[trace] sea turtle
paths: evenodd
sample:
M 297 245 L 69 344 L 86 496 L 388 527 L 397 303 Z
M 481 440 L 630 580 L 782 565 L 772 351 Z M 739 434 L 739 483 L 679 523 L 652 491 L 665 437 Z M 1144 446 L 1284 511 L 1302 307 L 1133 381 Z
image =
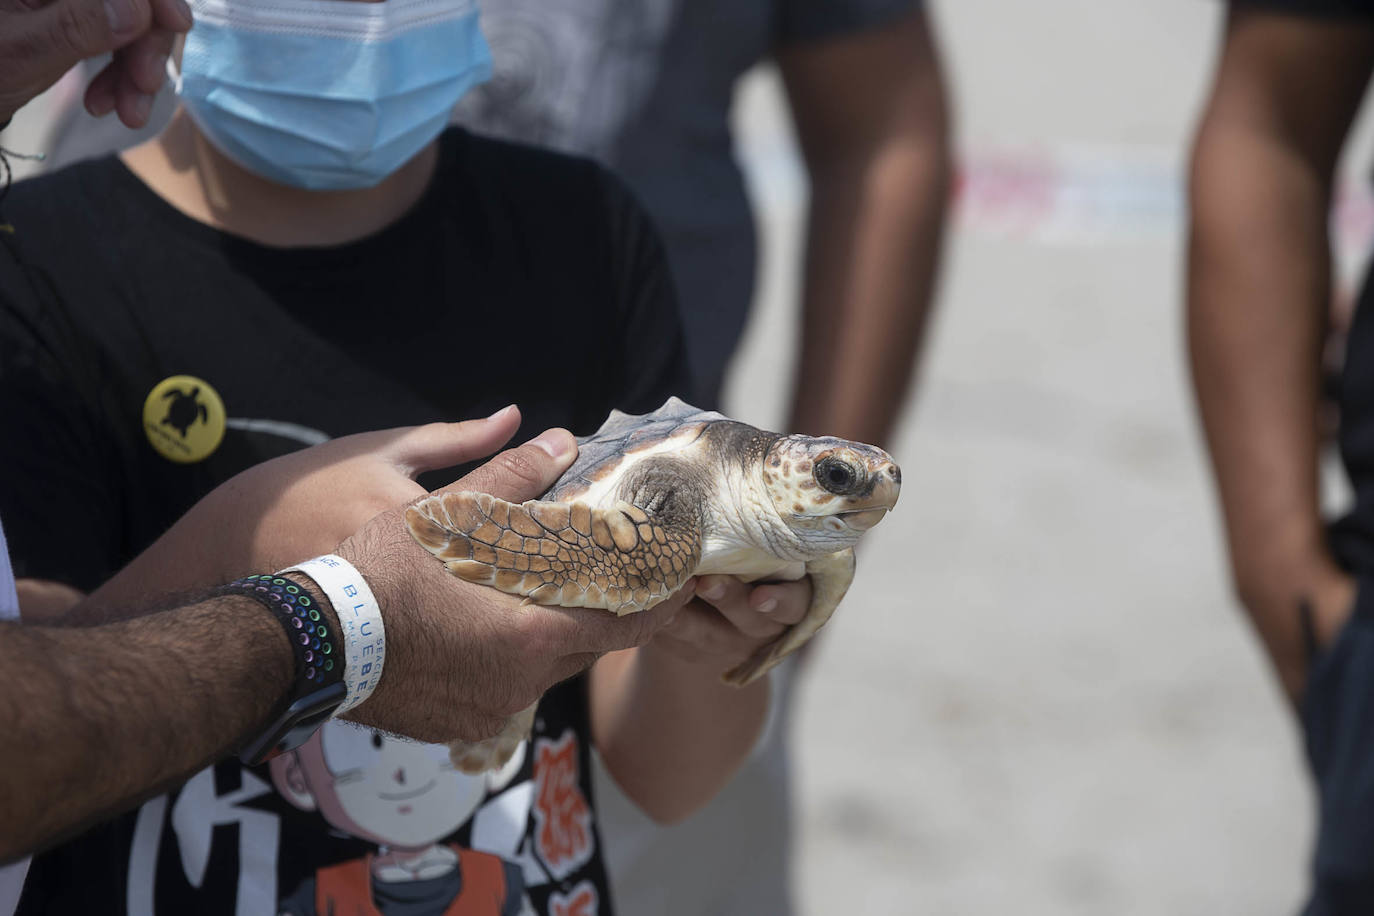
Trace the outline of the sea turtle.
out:
M 853 580 L 855 542 L 894 506 L 900 489 L 900 469 L 883 449 L 839 438 L 774 434 L 670 398 L 659 410 L 638 417 L 615 411 L 594 435 L 580 439 L 578 459 L 542 498 L 516 505 L 487 494 L 462 491 L 431 496 L 407 510 L 405 519 L 414 538 L 464 580 L 491 586 L 538 604 L 604 608 L 621 615 L 650 608 L 676 591 L 692 575 L 731 574 L 747 579 L 812 577 L 813 597 L 805 618 L 722 676 L 725 682 L 743 687 L 805 642 L 826 622 Z M 502 765 L 529 731 L 534 708 L 513 717 L 501 735 L 487 741 L 453 745 L 454 763 L 471 771 Z

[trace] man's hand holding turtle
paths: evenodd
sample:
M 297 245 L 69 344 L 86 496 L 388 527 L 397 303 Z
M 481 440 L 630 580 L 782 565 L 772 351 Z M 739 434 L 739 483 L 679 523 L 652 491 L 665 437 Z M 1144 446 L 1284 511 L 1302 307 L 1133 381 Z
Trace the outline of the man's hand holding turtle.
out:
M 520 597 L 463 581 L 451 574 L 408 535 L 401 508 L 380 515 L 335 551 L 363 571 L 382 609 L 387 639 L 387 668 L 373 696 L 346 717 L 424 741 L 480 741 L 500 732 L 511 717 L 530 707 L 553 685 L 584 670 L 605 653 L 644 645 L 692 596 L 689 586 L 650 610 L 620 618 L 601 610 L 525 604 Z M 474 490 L 519 503 L 543 493 L 571 463 L 577 452 L 576 440 L 565 430 L 550 430 L 528 444 L 503 452 L 447 489 Z

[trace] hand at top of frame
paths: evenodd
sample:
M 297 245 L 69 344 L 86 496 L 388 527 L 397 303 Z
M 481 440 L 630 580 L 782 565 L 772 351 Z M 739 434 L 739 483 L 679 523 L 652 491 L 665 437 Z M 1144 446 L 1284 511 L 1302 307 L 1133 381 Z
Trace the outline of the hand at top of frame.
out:
M 52 85 L 73 66 L 87 58 L 114 51 L 113 61 L 91 82 L 86 94 L 86 108 L 99 117 L 115 109 L 125 124 L 133 129 L 146 124 L 153 96 L 161 86 L 165 75 L 165 64 L 177 35 L 190 29 L 193 17 L 185 0 L 0 0 L 0 124 L 9 120 L 18 109 Z

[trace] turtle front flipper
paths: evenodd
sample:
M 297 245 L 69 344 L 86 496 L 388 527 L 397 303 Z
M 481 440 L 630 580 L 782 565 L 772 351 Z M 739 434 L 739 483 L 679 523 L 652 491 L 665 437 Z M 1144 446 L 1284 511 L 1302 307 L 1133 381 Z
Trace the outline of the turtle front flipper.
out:
M 671 523 L 623 500 L 606 510 L 584 504 L 530 501 L 518 505 L 481 493 L 462 491 L 431 496 L 407 510 L 406 520 L 411 533 L 420 544 L 446 562 L 449 571 L 470 582 L 488 585 L 538 604 L 600 608 L 623 614 L 650 608 L 680 588 L 698 565 L 702 545 L 699 527 L 676 516 Z
M 849 548 L 807 563 L 806 570 L 811 579 L 813 591 L 812 599 L 805 617 L 771 642 L 760 648 L 747 660 L 724 674 L 721 679 L 728 684 L 742 687 L 763 675 L 813 636 L 827 621 L 847 591 L 854 577 L 855 561 L 853 548 Z

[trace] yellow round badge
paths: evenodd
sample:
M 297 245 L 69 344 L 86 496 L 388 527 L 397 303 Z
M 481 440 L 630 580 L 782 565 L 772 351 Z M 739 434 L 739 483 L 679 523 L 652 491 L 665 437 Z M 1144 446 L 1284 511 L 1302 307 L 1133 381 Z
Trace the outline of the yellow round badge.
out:
M 145 400 L 143 418 L 145 433 L 153 448 L 165 458 L 178 463 L 194 463 L 204 459 L 214 452 L 223 439 L 226 417 L 223 403 L 217 392 L 204 380 L 188 375 L 178 375 L 164 379 L 153 388 Z

